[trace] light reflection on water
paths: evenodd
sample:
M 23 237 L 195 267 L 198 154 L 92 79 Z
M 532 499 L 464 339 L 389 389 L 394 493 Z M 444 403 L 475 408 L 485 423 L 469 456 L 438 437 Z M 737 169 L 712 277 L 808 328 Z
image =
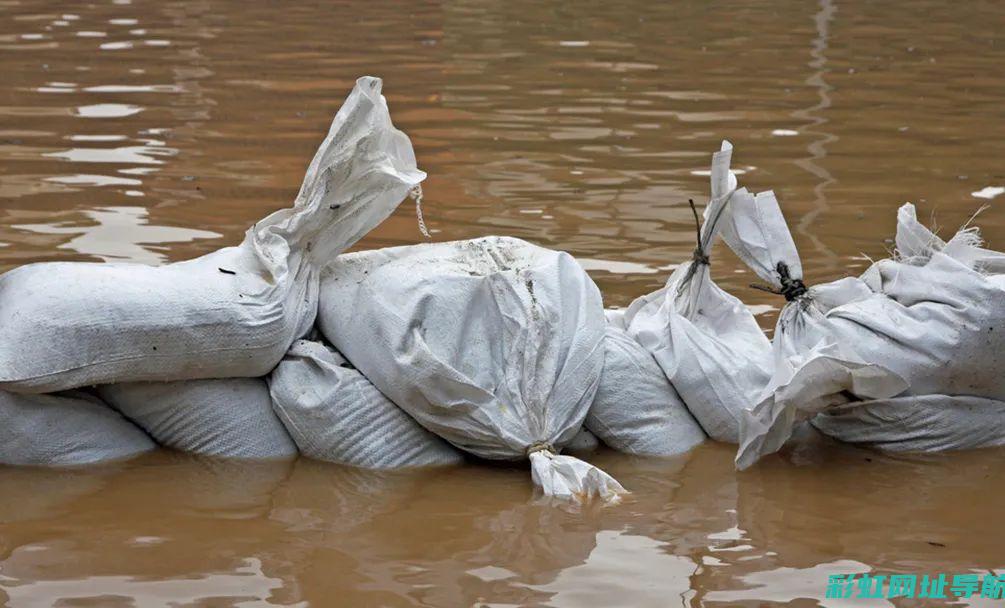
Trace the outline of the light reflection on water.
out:
M 266 606 L 272 591 L 282 586 L 282 580 L 267 576 L 262 570 L 262 563 L 254 557 L 246 559 L 231 572 L 208 573 L 186 578 L 152 581 L 137 577 L 108 575 L 74 579 L 39 581 L 22 581 L 0 575 L 0 587 L 5 589 L 10 606 L 48 608 L 53 598 L 61 598 L 68 604 L 76 600 L 98 599 L 105 605 L 134 605 L 152 608 L 170 608 L 181 605 L 225 600 L 229 606 Z M 18 548 L 17 552 L 31 552 L 43 556 L 46 552 L 61 553 L 67 548 L 57 543 L 51 546 L 32 545 Z M 307 606 L 307 603 L 295 603 L 288 606 Z
M 310 461 L 267 463 L 225 462 L 162 452 L 128 463 L 66 472 L 0 468 L 0 489 L 8 499 L 0 507 L 1 593 L 29 607 L 54 598 L 135 598 L 139 605 L 217 598 L 229 605 L 326 604 L 335 595 L 349 605 L 717 606 L 778 604 L 852 606 L 825 598 L 827 575 L 842 573 L 986 572 L 999 556 L 996 539 L 975 536 L 974 529 L 957 524 L 994 516 L 996 501 L 983 499 L 1004 480 L 1000 471 L 990 472 L 987 453 L 928 458 L 885 457 L 849 447 L 815 452 L 809 467 L 806 454 L 789 453 L 748 475 L 733 473 L 727 447 L 706 445 L 685 456 L 664 461 L 636 460 L 605 452 L 592 459 L 634 490 L 619 508 L 570 510 L 530 501 L 526 469 L 474 466 L 414 472 L 367 472 Z M 855 484 L 884 489 L 888 497 L 923 492 L 928 501 L 907 501 L 896 509 L 847 490 Z
M 13 224 L 12 228 L 41 234 L 66 235 L 76 235 L 58 247 L 98 258 L 103 261 L 120 261 L 153 264 L 166 262 L 164 251 L 169 244 L 190 242 L 197 239 L 217 239 L 221 234 L 210 231 L 168 226 L 157 226 L 148 224 L 148 210 L 143 207 L 110 207 L 82 211 L 87 222 L 83 224 L 73 221 L 39 224 Z M 89 183 L 78 181 L 74 183 Z
M 993 206 L 979 218 L 991 245 L 1005 250 L 1000 128 L 1004 47 L 996 41 L 1003 8 L 988 4 L 965 11 L 929 0 L 853 6 L 840 0 L 809 3 L 483 2 L 345 2 L 275 6 L 225 0 L 79 3 L 0 0 L 0 203 L 0 267 L 42 260 L 174 261 L 236 243 L 251 222 L 292 200 L 311 154 L 345 93 L 360 74 L 382 75 L 395 121 L 411 135 L 428 178 L 424 212 L 437 241 L 504 233 L 570 251 L 593 274 L 611 307 L 658 288 L 695 245 L 688 198 L 706 199 L 708 154 L 726 137 L 734 143 L 742 181 L 754 190 L 775 189 L 792 224 L 811 282 L 834 279 L 886 254 L 897 204 L 910 199 L 948 228 L 964 222 L 983 203 Z M 0 596 L 14 606 L 49 605 L 64 597 L 106 605 L 344 603 L 348 605 L 838 605 L 823 598 L 827 574 L 842 572 L 961 572 L 1002 567 L 1000 541 L 974 523 L 996 521 L 1005 474 L 1000 451 L 922 459 L 888 457 L 830 446 L 784 456 L 742 476 L 732 470 L 731 449 L 706 445 L 687 457 L 663 463 L 605 453 L 596 460 L 635 492 L 624 506 L 603 512 L 569 513 L 532 504 L 525 470 L 485 467 L 392 475 L 360 472 L 309 462 L 262 467 L 207 462 L 165 452 L 116 467 L 67 472 L 0 470 Z M 780 302 L 747 286 L 754 278 L 721 248 L 715 252 L 714 274 L 769 326 Z M 360 246 L 411 244 L 420 239 L 412 208 L 406 205 Z

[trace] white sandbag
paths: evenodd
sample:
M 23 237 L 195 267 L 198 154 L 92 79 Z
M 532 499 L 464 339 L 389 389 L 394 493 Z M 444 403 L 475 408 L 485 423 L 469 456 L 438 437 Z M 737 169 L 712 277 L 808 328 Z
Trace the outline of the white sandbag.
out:
M 700 425 L 695 420 L 651 354 L 622 329 L 609 324 L 604 340 L 605 361 L 598 389 L 584 424 L 607 445 L 619 451 L 631 454 L 653 456 L 672 456 L 686 452 L 704 441 L 706 436 Z
M 579 457 L 590 454 L 598 450 L 601 446 L 601 442 L 594 434 L 584 427 L 576 435 L 565 447 L 564 451 L 569 454 Z
M 459 452 L 440 438 L 425 429 L 388 399 L 336 351 L 319 342 L 298 340 L 270 376 L 269 385 L 275 411 L 304 455 L 321 460 L 368 468 L 383 469 L 456 464 L 464 460 Z
M 913 205 L 907 204 L 898 211 L 897 256 L 877 262 L 863 275 L 863 279 L 886 298 L 875 297 L 861 302 L 839 316 L 842 338 L 856 341 L 855 350 L 868 361 L 881 361 L 907 381 L 910 394 L 970 395 L 1005 401 L 1005 294 L 999 281 L 984 274 L 996 254 L 980 248 L 980 237 L 975 228 L 960 230 L 946 245 L 934 244 L 924 253 L 913 251 L 910 257 L 899 253 L 907 231 L 917 234 L 919 227 Z M 884 341 L 865 339 L 874 334 L 881 336 Z
M 895 242 L 897 259 L 916 265 L 922 265 L 928 261 L 934 252 L 942 252 L 967 266 L 988 276 L 1005 274 L 1005 253 L 995 251 L 983 248 L 979 232 L 975 227 L 965 226 L 955 234 L 949 242 L 943 240 L 931 230 L 918 221 L 914 204 L 906 203 L 899 208 Z M 977 217 L 976 213 L 971 222 Z
M 825 434 L 840 441 L 894 452 L 932 452 L 1005 446 L 1005 402 L 970 396 L 922 395 L 918 396 L 909 395 L 890 399 L 850 403 L 830 409 L 812 419 L 811 424 Z
M 743 469 L 761 455 L 779 449 L 788 439 L 796 422 L 850 398 L 884 398 L 894 396 L 907 387 L 902 379 L 881 365 L 868 363 L 856 354 L 853 347 L 833 335 L 826 313 L 835 307 L 871 297 L 873 293 L 864 282 L 856 279 L 845 279 L 807 289 L 803 281 L 802 264 L 774 193 L 769 191 L 734 199 L 731 212 L 723 223 L 722 239 L 759 277 L 768 282 L 766 289 L 785 297 L 787 303 L 780 313 L 772 343 L 773 374 L 768 384 L 752 400 L 752 407 L 743 412 L 737 465 Z
M 312 325 L 316 312 L 318 266 L 348 247 L 383 220 L 425 176 L 417 169 L 409 138 L 392 126 L 378 78 L 361 77 L 335 118 L 327 136 L 310 165 L 293 207 L 275 212 L 249 229 L 243 243 L 193 260 L 158 267 L 118 263 L 44 263 L 25 265 L 0 276 L 0 389 L 22 392 L 47 392 L 87 385 L 127 381 L 264 376 L 278 363 L 294 339 L 304 334 Z
M 867 361 L 880 361 L 906 380 L 911 394 L 964 394 L 996 399 L 1005 399 L 1005 375 L 1001 372 L 1005 359 L 1005 292 L 978 273 L 944 254 L 938 253 L 922 268 L 889 260 L 880 262 L 875 266 L 882 280 L 882 297 L 874 297 L 843 308 L 831 316 L 838 327 L 837 335 L 853 344 L 857 353 Z
M 713 155 L 711 171 L 711 199 L 706 210 L 693 260 L 678 267 L 662 289 L 634 301 L 624 314 L 626 331 L 651 353 L 694 417 L 711 439 L 731 443 L 738 442 L 740 411 L 750 406 L 751 400 L 768 382 L 772 372 L 770 343 L 750 312 L 741 301 L 719 288 L 710 278 L 708 259 L 714 243 L 728 216 L 732 198 L 751 196 L 745 188 L 737 189 L 736 177 L 729 170 L 732 148 L 729 142 L 723 142 L 721 150 Z
M 859 279 L 844 279 L 795 297 L 781 315 L 775 336 L 776 374 L 759 403 L 745 416 L 742 428 L 743 440 L 736 460 L 740 469 L 749 466 L 764 454 L 777 450 L 787 437 L 793 423 L 847 402 L 886 399 L 899 395 L 966 395 L 998 400 L 1005 399 L 1005 378 L 1001 373 L 1005 326 L 1005 292 L 977 269 L 996 267 L 996 254 L 979 248 L 979 238 L 973 229 L 961 231 L 946 244 L 918 223 L 913 206 L 907 203 L 898 213 L 896 258 L 877 262 Z
M 92 395 L 78 391 L 49 395 L 25 395 L 0 391 L 0 465 L 60 466 L 79 465 L 126 459 L 154 449 L 156 445 L 145 433 Z
M 228 458 L 255 459 L 282 459 L 294 457 L 297 453 L 296 446 L 273 410 L 266 380 L 258 378 L 192 380 L 188 381 L 123 383 L 99 386 L 98 393 L 109 404 L 146 431 L 161 445 L 185 452 Z
M 384 249 L 342 255 L 323 274 L 318 324 L 325 337 L 384 394 L 426 428 L 459 447 L 484 458 L 508 460 L 531 459 L 533 479 L 546 495 L 576 500 L 595 495 L 613 501 L 624 490 L 615 480 L 583 461 L 557 454 L 578 432 L 596 392 L 603 364 L 604 314 L 599 290 L 582 268 L 566 253 L 547 250 L 514 238 L 488 237 L 476 240 Z
M 625 308 L 609 308 L 604 311 L 606 321 L 609 327 L 614 327 L 618 329 L 625 330 L 625 319 L 624 321 L 625 312 Z

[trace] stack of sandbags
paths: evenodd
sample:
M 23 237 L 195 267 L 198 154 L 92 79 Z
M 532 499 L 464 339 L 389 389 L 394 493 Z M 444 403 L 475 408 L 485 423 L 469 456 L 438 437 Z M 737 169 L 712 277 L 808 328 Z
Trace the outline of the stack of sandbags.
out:
M 624 331 L 620 311 L 607 311 L 608 324 L 604 338 L 605 360 L 597 392 L 585 421 L 585 426 L 607 445 L 621 452 L 645 456 L 672 456 L 686 452 L 706 439 L 705 434 L 650 353 Z
M 766 385 L 772 374 L 771 344 L 745 305 L 738 299 L 719 288 L 710 278 L 709 258 L 713 245 L 726 221 L 733 201 L 751 196 L 744 187 L 738 189 L 735 175 L 729 169 L 733 146 L 724 141 L 721 150 L 713 155 L 711 170 L 711 199 L 706 208 L 693 259 L 676 268 L 662 289 L 637 299 L 625 311 L 623 322 L 626 332 L 651 354 L 676 392 L 709 437 L 718 441 L 737 443 L 742 412 L 749 407 L 751 398 Z M 673 409 L 672 400 L 667 407 Z
M 580 501 L 595 496 L 610 502 L 625 490 L 606 473 L 576 458 L 558 454 L 577 435 L 596 393 L 603 367 L 605 319 L 599 290 L 582 268 L 566 253 L 547 250 L 514 238 L 490 237 L 475 240 L 384 249 L 342 255 L 326 268 L 322 281 L 318 320 L 321 332 L 377 389 L 429 430 L 462 449 L 487 459 L 515 460 L 530 459 L 533 479 L 545 495 Z
M 961 230 L 946 244 L 918 223 L 913 205 L 905 204 L 898 213 L 895 257 L 875 263 L 859 278 L 849 278 L 806 289 L 802 284 L 798 258 L 774 196 L 734 210 L 736 239 L 725 238 L 735 251 L 789 300 L 778 321 L 774 339 L 775 375 L 753 409 L 744 415 L 741 446 L 737 456 L 737 467 L 744 468 L 780 447 L 797 421 L 811 417 L 816 428 L 838 439 L 891 449 L 929 451 L 1005 444 L 1005 377 L 1001 373 L 1005 343 L 1005 294 L 1001 281 L 1002 255 L 982 249 L 976 229 Z
M 737 197 L 723 225 L 722 236 L 727 245 L 769 285 L 763 288 L 776 292 L 787 300 L 777 322 L 770 355 L 774 370 L 769 382 L 750 396 L 750 406 L 757 414 L 744 410 L 741 427 L 741 452 L 776 451 L 788 438 L 799 417 L 795 416 L 796 402 L 789 396 L 798 393 L 798 407 L 805 411 L 819 411 L 852 398 L 887 398 L 906 388 L 899 377 L 880 365 L 871 364 L 858 357 L 849 345 L 830 336 L 830 325 L 824 314 L 829 310 L 872 294 L 860 280 L 846 279 L 808 289 L 804 284 L 801 262 L 773 192 L 768 191 L 752 196 Z M 759 417 L 772 417 L 774 430 L 755 431 Z M 737 460 L 741 468 L 747 465 L 745 457 Z
M 276 412 L 303 455 L 316 459 L 367 468 L 384 469 L 456 464 L 462 461 L 460 453 L 440 438 L 425 429 L 377 390 L 361 373 L 350 365 L 338 352 L 319 342 L 298 339 L 270 377 L 269 387 Z
M 290 453 L 292 445 L 270 408 L 263 407 L 269 394 L 262 378 L 280 362 L 293 341 L 312 329 L 317 310 L 319 268 L 383 220 L 426 175 L 417 169 L 410 140 L 392 125 L 379 79 L 367 77 L 358 80 L 309 167 L 294 206 L 271 214 L 248 230 L 243 243 L 193 260 L 158 267 L 119 263 L 42 263 L 23 266 L 0 276 L 0 389 L 20 393 L 45 393 L 98 384 L 185 381 L 181 384 L 140 384 L 101 388 L 101 392 L 152 434 L 171 445 L 211 454 L 276 456 Z M 198 379 L 219 379 L 188 384 Z

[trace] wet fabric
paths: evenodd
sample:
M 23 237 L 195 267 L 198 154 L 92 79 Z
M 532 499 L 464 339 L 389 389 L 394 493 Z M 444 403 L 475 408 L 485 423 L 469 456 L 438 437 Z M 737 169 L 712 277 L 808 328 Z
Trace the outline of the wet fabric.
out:
M 608 325 L 604 339 L 605 359 L 599 386 L 585 422 L 586 427 L 607 445 L 624 453 L 651 456 L 671 456 L 686 452 L 706 439 L 705 434 L 650 353 L 624 331 L 615 325 Z
M 249 229 L 243 243 L 193 260 L 158 267 L 119 263 L 37 263 L 16 268 L 0 277 L 0 388 L 20 392 L 48 392 L 96 384 L 131 381 L 264 376 L 278 363 L 294 339 L 310 330 L 316 314 L 319 264 L 347 248 L 384 219 L 425 176 L 417 167 L 409 139 L 392 125 L 379 78 L 361 77 L 335 118 L 327 136 L 308 169 L 294 206 L 273 213 Z
M 51 395 L 17 394 L 0 390 L 0 465 L 64 466 L 94 464 L 127 459 L 154 449 L 156 445 L 145 433 L 95 396 L 81 391 L 71 391 Z
M 334 349 L 316 341 L 298 340 L 270 376 L 269 385 L 275 411 L 304 455 L 316 459 L 367 468 L 386 469 L 457 464 L 463 460 L 460 452 L 426 429 L 388 399 Z
M 826 435 L 843 442 L 894 452 L 932 452 L 1005 446 L 1005 402 L 973 396 L 923 395 L 909 395 L 888 399 L 849 403 L 829 409 L 811 420 L 812 425 Z
M 751 313 L 741 301 L 718 287 L 710 276 L 709 258 L 714 244 L 729 215 L 731 200 L 749 195 L 745 188 L 737 188 L 737 179 L 729 170 L 732 153 L 732 145 L 724 141 L 721 150 L 713 155 L 711 171 L 711 199 L 706 208 L 693 259 L 679 266 L 671 275 L 663 289 L 637 299 L 625 311 L 623 322 L 627 332 L 650 352 L 694 417 L 711 439 L 731 443 L 738 443 L 741 412 L 750 406 L 752 397 L 763 389 L 772 375 L 771 345 Z
M 208 379 L 168 382 L 152 382 L 122 383 L 97 387 L 98 393 L 106 402 L 143 429 L 161 445 L 181 451 L 203 455 L 245 459 L 282 459 L 294 457 L 297 453 L 296 446 L 273 410 L 268 388 L 264 378 L 233 378 L 229 379 Z
M 777 450 L 787 437 L 794 422 L 847 403 L 844 411 L 855 407 L 850 402 L 888 399 L 899 395 L 942 396 L 942 402 L 952 403 L 952 395 L 1001 400 L 1005 397 L 1005 380 L 1000 372 L 1005 344 L 1005 291 L 985 273 L 998 267 L 998 254 L 982 249 L 975 229 L 962 230 L 946 243 L 918 223 L 913 205 L 907 204 L 899 209 L 895 256 L 872 265 L 859 279 L 845 279 L 811 290 L 788 305 L 781 315 L 774 339 L 776 372 L 771 385 L 753 409 L 745 416 L 737 465 L 744 469 L 763 455 Z M 950 409 L 961 415 L 966 410 Z
M 326 338 L 385 395 L 425 427 L 460 448 L 484 458 L 508 460 L 531 459 L 533 479 L 545 495 L 578 501 L 593 496 L 613 501 L 624 489 L 602 471 L 573 457 L 557 454 L 576 436 L 597 391 L 604 361 L 603 338 L 606 324 L 599 290 L 583 269 L 566 253 L 548 250 L 517 239 L 490 236 L 476 240 L 392 248 L 342 255 L 326 268 L 322 281 L 318 326 Z

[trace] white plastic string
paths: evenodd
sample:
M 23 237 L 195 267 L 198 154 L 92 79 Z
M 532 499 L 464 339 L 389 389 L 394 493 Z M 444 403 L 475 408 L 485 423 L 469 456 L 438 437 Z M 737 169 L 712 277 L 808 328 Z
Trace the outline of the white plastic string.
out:
M 417 218 L 419 230 L 426 239 L 431 239 L 431 235 L 428 230 L 424 221 L 421 206 L 423 198 L 423 192 L 420 184 L 416 184 L 409 192 L 409 196 L 415 201 Z

